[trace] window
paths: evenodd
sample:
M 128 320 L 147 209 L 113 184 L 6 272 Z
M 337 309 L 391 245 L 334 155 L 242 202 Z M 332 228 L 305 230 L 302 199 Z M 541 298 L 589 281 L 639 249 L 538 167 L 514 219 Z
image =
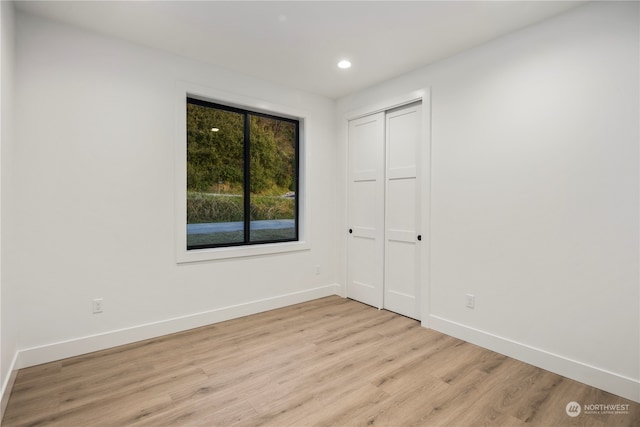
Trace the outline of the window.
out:
M 187 250 L 270 243 L 298 241 L 298 181 L 299 121 L 223 105 L 187 97 L 186 126 L 187 131 L 186 182 L 186 230 Z

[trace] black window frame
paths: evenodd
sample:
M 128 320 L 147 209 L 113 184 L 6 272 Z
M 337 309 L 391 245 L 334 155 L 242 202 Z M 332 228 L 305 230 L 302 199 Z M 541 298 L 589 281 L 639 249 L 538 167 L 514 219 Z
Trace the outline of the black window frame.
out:
M 243 178 L 243 216 L 244 240 L 240 242 L 233 242 L 221 244 L 210 244 L 190 245 L 185 241 L 187 251 L 230 247 L 247 246 L 280 243 L 299 242 L 299 226 L 300 166 L 299 162 L 300 154 L 300 119 L 296 119 L 223 104 L 198 98 L 187 96 L 186 103 L 209 108 L 214 108 L 244 115 Z M 288 122 L 294 124 L 294 156 L 295 160 L 294 181 L 295 192 L 294 205 L 294 238 L 282 239 L 251 241 L 251 143 L 250 120 L 251 116 L 261 117 Z M 188 129 L 185 129 L 186 137 L 185 151 L 188 146 Z M 186 227 L 189 222 L 184 222 Z

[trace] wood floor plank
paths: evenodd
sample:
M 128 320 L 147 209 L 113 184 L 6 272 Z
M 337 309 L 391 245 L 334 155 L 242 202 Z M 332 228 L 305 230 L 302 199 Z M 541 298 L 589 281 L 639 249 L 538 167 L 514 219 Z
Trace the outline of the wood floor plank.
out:
M 106 426 L 110 427 L 133 426 L 347 426 L 539 426 L 640 427 L 640 405 L 627 400 L 420 326 L 415 320 L 339 297 L 330 297 L 228 321 L 184 332 L 25 369 L 19 371 L 4 417 L 3 426 Z M 625 413 L 608 413 L 593 411 L 572 418 L 566 414 L 566 404 L 572 401 L 580 402 L 586 409 L 588 404 L 609 404 L 628 405 Z
M 432 410 L 427 403 L 434 400 L 437 396 L 447 392 L 450 386 L 444 382 L 427 374 L 424 375 L 419 375 L 417 379 L 413 381 L 413 385 L 409 385 L 394 392 L 389 394 L 391 397 L 374 408 L 361 419 L 362 424 L 388 426 L 409 426 L 419 424 L 426 411 Z M 345 414 L 344 421 L 348 420 L 348 414 Z

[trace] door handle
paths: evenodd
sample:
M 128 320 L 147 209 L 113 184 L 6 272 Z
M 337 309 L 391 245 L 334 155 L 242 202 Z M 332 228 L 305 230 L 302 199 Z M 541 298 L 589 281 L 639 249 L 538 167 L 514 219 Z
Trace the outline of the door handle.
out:
M 352 234 L 353 230 L 351 228 L 348 230 L 349 234 Z
M 417 238 L 418 241 L 421 241 L 422 240 L 422 236 L 420 235 L 418 235 Z

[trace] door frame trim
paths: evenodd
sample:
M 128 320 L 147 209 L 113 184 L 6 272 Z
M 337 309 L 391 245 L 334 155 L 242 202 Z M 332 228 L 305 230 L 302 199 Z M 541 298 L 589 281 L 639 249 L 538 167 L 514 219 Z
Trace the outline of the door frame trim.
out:
M 359 108 L 348 111 L 342 114 L 341 122 L 344 159 L 344 182 L 348 184 L 348 125 L 349 121 L 365 116 L 400 107 L 419 101 L 422 103 L 422 138 L 421 162 L 423 170 L 421 181 L 423 196 L 421 202 L 422 222 L 422 235 L 428 237 L 422 240 L 422 252 L 421 257 L 422 273 L 420 279 L 421 326 L 429 328 L 429 320 L 431 313 L 430 305 L 431 261 L 431 176 L 432 172 L 431 153 L 431 91 L 429 87 L 424 87 L 416 90 L 372 103 Z M 342 281 L 345 285 L 341 290 L 341 296 L 347 297 L 348 241 L 346 232 L 341 240 L 344 257 L 344 264 L 342 270 Z M 342 229 L 348 229 L 348 191 L 345 190 L 343 204 L 344 208 Z

